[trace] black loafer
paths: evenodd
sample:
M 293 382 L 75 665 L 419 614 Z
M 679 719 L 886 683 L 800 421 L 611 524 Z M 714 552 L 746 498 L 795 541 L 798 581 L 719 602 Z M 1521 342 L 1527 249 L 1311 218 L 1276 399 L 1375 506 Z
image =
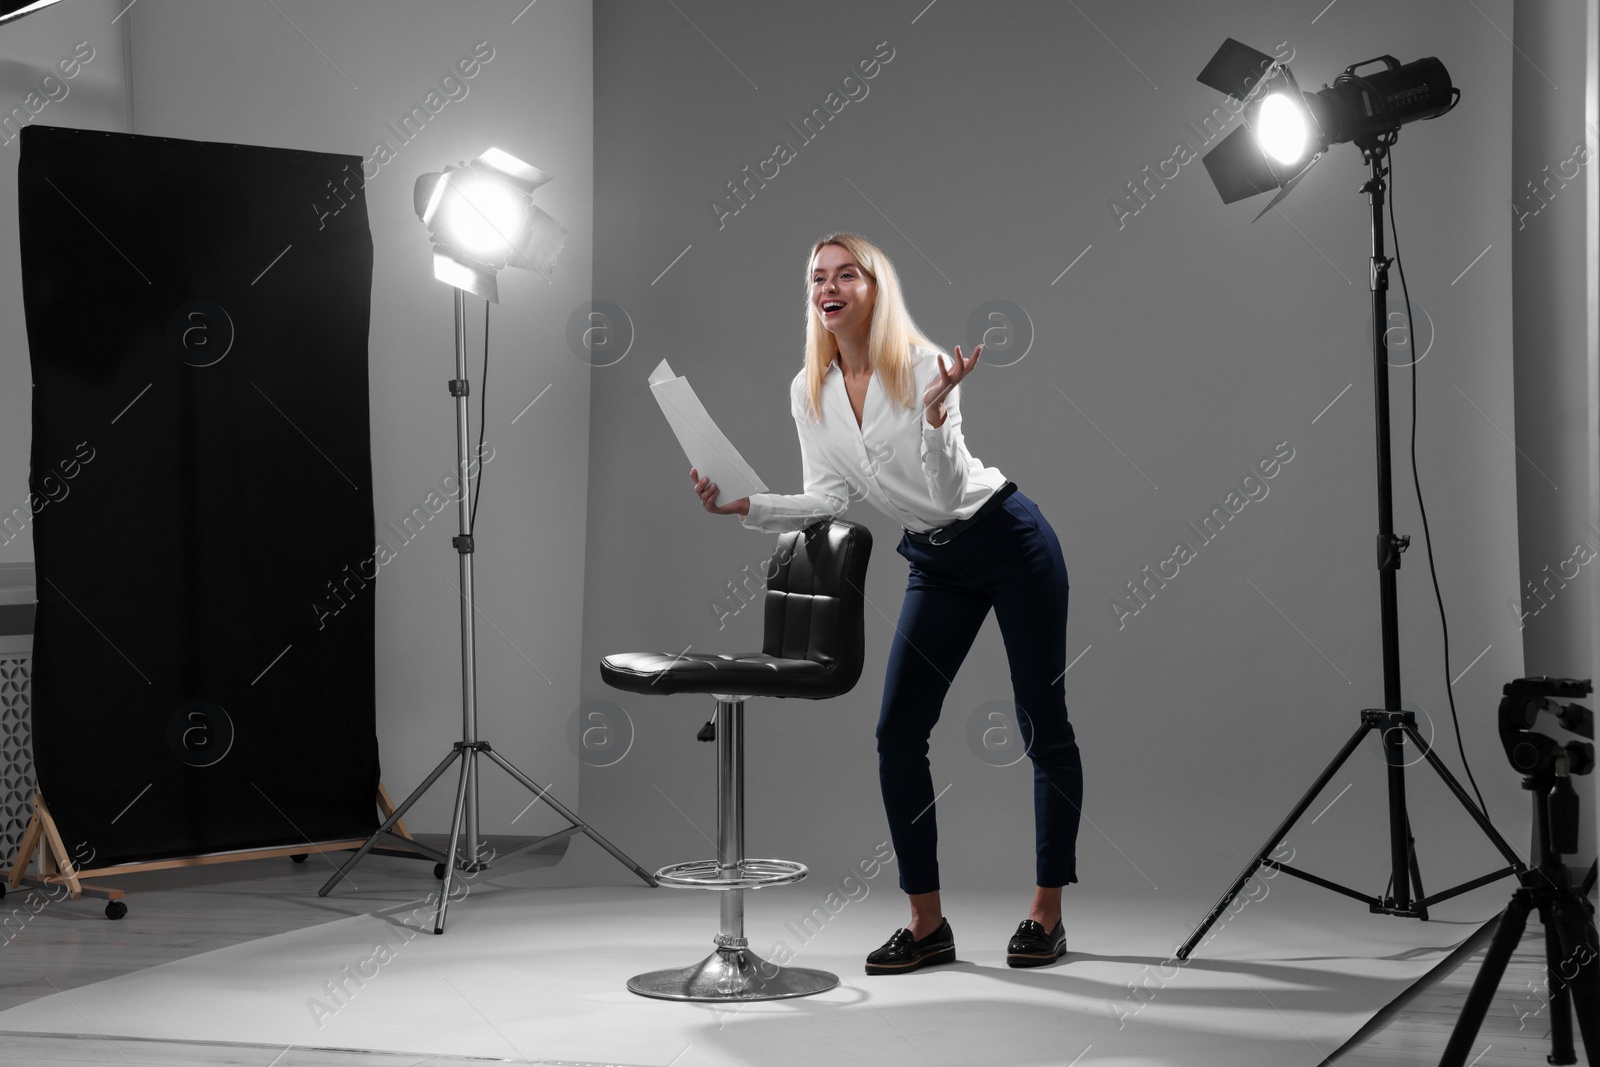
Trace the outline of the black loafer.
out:
M 1063 925 L 1059 918 L 1053 930 L 1048 931 L 1037 921 L 1025 919 L 1020 924 L 1007 946 L 1007 963 L 1013 967 L 1031 967 L 1049 964 L 1066 953 L 1066 939 Z
M 952 931 L 947 919 L 942 919 L 940 926 L 921 940 L 914 939 L 908 928 L 897 929 L 886 943 L 867 955 L 865 970 L 868 975 L 905 973 L 930 965 L 952 962 L 956 960 Z

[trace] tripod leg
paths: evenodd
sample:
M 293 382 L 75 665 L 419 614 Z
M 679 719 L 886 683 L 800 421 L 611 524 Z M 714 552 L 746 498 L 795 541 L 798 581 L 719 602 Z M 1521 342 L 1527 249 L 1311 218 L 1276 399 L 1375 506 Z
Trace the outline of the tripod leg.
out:
M 638 865 L 585 822 L 563 805 L 550 793 L 529 778 L 490 747 L 485 753 L 516 780 L 527 788 L 575 826 L 581 827 L 582 831 L 619 861 L 630 869 L 648 885 L 654 887 L 658 885 L 654 877 Z
M 1532 904 L 1530 892 L 1524 888 L 1515 891 L 1510 902 L 1499 918 L 1490 947 L 1440 1061 L 1440 1067 L 1463 1067 L 1489 1005 L 1494 996 L 1512 952 L 1521 939 Z
M 1590 1067 L 1600 1067 L 1600 935 L 1595 928 L 1591 910 L 1585 907 L 1580 910 L 1574 925 L 1579 928 L 1588 947 L 1586 961 L 1570 984 L 1574 1004 L 1574 1011 L 1585 1046 Z
M 1364 721 L 1314 783 L 1214 906 L 1190 937 L 1176 952 L 1177 959 L 1187 960 L 1192 951 L 1252 876 L 1314 800 L 1373 727 L 1368 721 Z
M 325 897 L 331 890 L 374 846 L 382 835 L 401 819 L 410 808 L 440 776 L 453 760 L 462 753 L 454 747 L 422 783 L 391 814 L 369 838 L 336 872 L 318 891 L 318 897 Z
M 1600 935 L 1596 932 L 1586 901 L 1569 888 L 1557 901 L 1554 918 L 1565 954 L 1557 971 L 1565 986 L 1564 993 L 1571 997 L 1573 1014 L 1576 1016 L 1590 1066 L 1600 1064 L 1600 957 Z M 1570 1050 L 1570 1025 L 1567 1044 Z M 1570 1055 L 1566 1062 L 1576 1062 Z M 1551 1063 L 1560 1062 L 1552 1057 Z
M 1563 950 L 1563 932 L 1560 928 L 1561 919 L 1559 904 L 1548 903 L 1540 907 L 1540 919 L 1544 925 L 1547 987 L 1551 1029 L 1551 1052 L 1547 1061 L 1554 1065 L 1567 1065 L 1577 1063 L 1572 1040 L 1572 991 L 1562 971 L 1572 972 L 1572 963 L 1563 961 L 1570 958 Z
M 471 769 L 476 753 L 476 749 L 465 749 L 462 753 L 463 758 L 458 783 L 444 878 L 440 891 L 440 898 L 436 916 L 434 934 L 439 935 L 443 933 L 445 915 L 456 867 L 456 859 L 459 846 Z

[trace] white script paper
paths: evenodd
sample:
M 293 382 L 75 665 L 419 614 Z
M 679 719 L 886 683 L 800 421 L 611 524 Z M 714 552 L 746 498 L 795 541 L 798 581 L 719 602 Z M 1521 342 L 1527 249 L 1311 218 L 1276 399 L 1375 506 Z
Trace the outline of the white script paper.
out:
M 713 421 L 685 377 L 674 375 L 666 360 L 662 360 L 648 379 L 652 391 L 692 466 L 702 478 L 707 478 L 719 488 L 713 506 L 720 507 L 731 501 L 768 490 L 765 485 Z

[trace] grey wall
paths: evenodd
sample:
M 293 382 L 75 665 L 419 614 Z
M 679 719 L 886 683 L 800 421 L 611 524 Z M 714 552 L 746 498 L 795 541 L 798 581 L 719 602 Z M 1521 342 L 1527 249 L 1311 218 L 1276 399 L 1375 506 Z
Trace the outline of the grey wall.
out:
M 237 0 L 147 0 L 131 9 L 133 133 L 373 156 L 375 143 L 386 141 L 394 157 L 369 169 L 366 192 L 375 256 L 370 349 L 376 539 L 413 512 L 456 463 L 454 406 L 445 384 L 453 375 L 451 290 L 433 279 L 427 234 L 412 210 L 415 176 L 498 146 L 554 174 L 537 198 L 573 234 L 551 278 L 508 270 L 493 315 L 485 463 L 477 532 L 478 677 L 481 733 L 529 774 L 575 804 L 578 760 L 566 740 L 568 719 L 576 709 L 587 483 L 588 366 L 565 349 L 566 322 L 591 291 L 592 201 L 591 13 L 583 1 L 540 5 L 512 24 L 523 4 L 440 4 L 414 0 L 282 1 L 275 6 Z M 378 729 L 385 784 L 397 801 L 422 780 L 460 734 L 461 677 L 454 506 L 432 519 L 384 565 L 376 583 Z M 29 383 L 13 237 L 9 238 L 3 321 L 7 358 L 0 364 L 1 500 L 23 499 L 27 489 Z M 30 61 L 51 60 L 85 36 L 101 51 L 84 77 L 117 71 L 120 27 L 110 19 L 126 5 L 72 0 L 0 30 L 0 40 L 25 42 Z M 492 767 L 482 783 L 484 829 L 538 832 L 566 825 L 542 806 L 511 823 L 533 797 Z M 390 129 L 482 40 L 494 50 L 492 58 L 405 144 Z M 40 121 L 118 129 L 126 107 L 119 86 L 95 109 L 89 92 L 39 116 Z M 407 823 L 415 830 L 447 829 L 453 778 L 425 797 Z M 468 304 L 474 445 L 480 399 L 483 303 Z M 288 501 L 287 537 L 317 536 L 316 501 Z M 5 167 L 0 199 L 13 204 L 14 165 Z M 2 551 L 31 559 L 31 542 L 18 540 Z
M 1512 67 L 1515 119 L 1513 127 L 1512 250 L 1514 261 L 1516 442 L 1522 454 L 1518 471 L 1520 578 L 1517 595 L 1507 597 L 1521 623 L 1528 674 L 1600 678 L 1600 648 L 1594 621 L 1599 585 L 1592 573 L 1600 562 L 1600 534 L 1593 477 L 1600 462 L 1591 419 L 1597 404 L 1594 338 L 1590 329 L 1597 282 L 1593 264 L 1595 170 L 1600 161 L 1600 132 L 1595 127 L 1592 41 L 1595 31 L 1595 3 L 1517 3 L 1515 39 L 1522 55 Z M 1586 801 L 1581 818 L 1593 820 L 1594 775 L 1581 781 Z M 1593 835 L 1585 835 L 1586 847 L 1572 862 L 1586 867 L 1594 858 Z M 1540 732 L 1572 738 L 1552 723 Z
M 944 347 L 970 343 L 968 319 L 988 301 L 1007 300 L 1024 311 L 1033 337 L 995 335 L 963 395 L 968 449 L 1018 482 L 1059 532 L 1072 582 L 1066 693 L 1087 765 L 1079 866 L 1085 888 L 1217 894 L 1371 708 L 1382 704 L 1367 278 L 1368 228 L 1359 154 L 1346 144 L 1327 157 L 1276 214 L 1251 225 L 1252 205 L 1222 206 L 1197 160 L 1122 222 L 1108 201 L 1171 155 L 1220 100 L 1193 78 L 1225 36 L 1297 50 L 1293 68 L 1308 90 L 1370 56 L 1440 57 L 1464 88 L 1456 113 L 1404 129 L 1393 193 L 1414 308 L 1436 333 L 1421 364 L 1417 453 L 1457 672 L 1492 645 L 1454 687 L 1467 748 L 1492 814 L 1515 842 L 1525 840 L 1527 812 L 1493 733 L 1500 684 L 1523 671 L 1517 621 L 1503 604 L 1517 567 L 1511 352 L 1509 3 L 1339 3 L 1327 11 L 1270 3 L 772 5 L 758 21 L 732 0 L 689 5 L 596 4 L 597 295 L 627 308 L 637 333 L 630 356 L 595 375 L 582 692 L 625 709 L 637 736 L 626 760 L 582 769 L 584 810 L 647 865 L 707 854 L 714 825 L 711 750 L 692 736 L 713 705 L 700 696 L 637 697 L 604 688 L 596 663 L 621 650 L 747 651 L 761 646 L 761 615 L 750 608 L 720 622 L 718 604 L 775 543 L 699 508 L 681 454 L 645 385 L 651 367 L 668 356 L 774 491 L 800 492 L 799 454 L 785 386 L 800 364 L 805 260 L 812 240 L 833 228 L 864 231 L 894 257 L 916 317 Z M 907 579 L 895 522 L 857 502 L 845 516 L 873 529 L 865 675 L 851 694 L 828 702 L 755 700 L 749 705 L 747 851 L 800 859 L 829 880 L 886 837 L 873 739 L 887 651 Z M 991 615 L 946 700 L 932 751 L 945 885 L 1004 882 L 1025 893 L 1034 875 L 1030 768 L 988 766 L 967 747 L 967 724 L 988 702 L 1011 700 L 1005 651 Z M 1414 537 L 1399 578 L 1404 691 L 1455 766 L 1440 630 L 1409 466 L 1410 376 L 1392 373 L 1396 529 Z M 1289 837 L 1304 865 L 1380 893 L 1388 863 L 1382 759 L 1372 740 L 1324 794 L 1334 807 Z M 1295 458 L 1123 629 L 1109 604 L 1155 563 L 1264 456 L 1286 440 Z M 1430 888 L 1499 865 L 1457 805 L 1426 770 L 1412 773 L 1413 823 Z M 796 156 L 721 224 L 711 205 L 782 141 Z M 808 143 L 791 127 L 832 94 L 862 91 Z M 884 41 L 894 54 L 867 83 L 845 80 Z

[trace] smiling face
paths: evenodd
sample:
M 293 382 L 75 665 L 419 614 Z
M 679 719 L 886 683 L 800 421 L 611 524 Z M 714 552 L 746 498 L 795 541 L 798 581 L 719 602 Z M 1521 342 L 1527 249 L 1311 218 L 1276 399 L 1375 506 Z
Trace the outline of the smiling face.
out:
M 810 295 L 813 306 L 826 329 L 835 334 L 852 334 L 869 327 L 874 304 L 876 284 L 861 268 L 847 249 L 839 245 L 830 244 L 822 247 L 814 257 Z M 838 310 L 824 311 L 842 304 Z

